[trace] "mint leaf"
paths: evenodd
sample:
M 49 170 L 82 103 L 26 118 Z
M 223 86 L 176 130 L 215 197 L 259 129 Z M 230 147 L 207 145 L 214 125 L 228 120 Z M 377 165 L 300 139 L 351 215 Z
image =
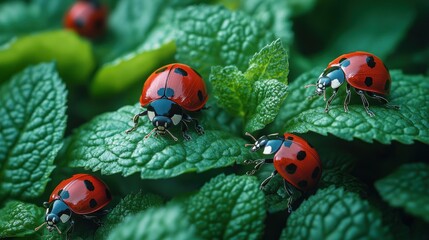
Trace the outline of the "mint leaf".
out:
M 323 172 L 320 185 L 320 188 L 325 188 L 332 185 L 338 187 L 343 187 L 346 191 L 350 192 L 354 192 L 362 195 L 366 195 L 366 190 L 367 188 L 365 184 L 363 183 L 358 179 L 352 175 L 348 173 L 342 171 L 338 169 L 327 169 L 323 171 Z
M 413 163 L 411 164 L 406 164 L 401 166 L 388 176 L 375 182 L 375 186 L 383 199 L 388 202 L 391 206 L 404 208 L 406 212 L 423 219 L 427 222 L 429 222 L 429 208 L 427 203 L 429 202 L 429 165 L 424 163 Z
M 8 198 L 17 199 L 28 199 L 40 196 L 44 190 L 46 184 L 49 180 L 49 176 L 54 167 L 53 162 L 56 155 L 62 145 L 62 140 L 66 124 L 65 106 L 66 102 L 66 92 L 65 87 L 55 70 L 55 66 L 53 63 L 31 66 L 0 87 L 0 199 Z
M 345 191 L 341 188 L 328 187 L 328 188 L 319 190 L 314 196 L 303 202 L 299 208 L 290 215 L 287 222 L 287 227 L 283 230 L 281 238 L 284 239 L 360 239 L 364 237 L 366 239 L 394 239 L 387 227 L 383 226 L 380 212 L 371 206 L 366 200 L 362 200 L 357 194 Z
M 219 104 L 228 111 L 245 119 L 245 131 L 252 132 L 263 128 L 275 118 L 282 103 L 286 96 L 288 68 L 287 51 L 284 49 L 280 40 L 276 40 L 256 53 L 249 62 L 249 67 L 247 71 L 243 73 L 235 66 L 219 67 L 213 67 L 211 74 L 209 79 L 212 85 L 214 94 Z
M 95 64 L 90 43 L 82 39 L 74 33 L 66 30 L 46 32 L 21 37 L 7 44 L 0 52 L 0 82 L 8 79 L 13 75 L 22 70 L 29 65 L 55 60 L 57 64 L 57 68 L 60 75 L 66 83 L 80 84 L 87 80 L 94 68 Z
M 191 224 L 181 207 L 178 205 L 171 204 L 164 207 L 152 208 L 132 216 L 127 217 L 121 224 L 112 229 L 111 233 L 107 239 L 109 240 L 124 239 L 175 239 L 179 240 L 200 239 L 196 234 L 195 227 L 191 225 Z
M 25 203 L 17 201 L 8 201 L 2 209 L 0 209 L 0 238 L 15 237 L 22 237 L 34 234 L 35 233 L 34 228 L 37 227 L 37 223 L 42 219 L 43 221 L 44 209 L 33 204 Z
M 220 6 L 199 5 L 197 6 L 191 6 L 177 13 L 177 26 L 180 26 L 180 31 L 176 39 L 177 50 L 176 59 L 184 63 L 190 64 L 204 76 L 209 76 L 211 66 L 220 65 L 224 66 L 229 65 L 235 65 L 239 69 L 245 69 L 249 58 L 259 49 L 274 40 L 273 34 L 269 32 L 261 25 L 250 17 L 240 12 L 231 12 Z
M 263 194 L 259 189 L 259 184 L 255 178 L 244 176 L 226 175 L 222 174 L 213 179 L 202 187 L 200 191 L 186 202 L 188 214 L 191 222 L 195 225 L 198 232 L 204 239 L 229 239 L 233 238 L 242 239 L 256 239 L 261 238 L 264 226 L 265 211 Z
M 151 194 L 143 194 L 141 191 L 137 193 L 132 193 L 123 198 L 107 216 L 102 225 L 97 231 L 95 237 L 97 239 L 106 239 L 111 231 L 115 226 L 123 221 L 126 217 L 137 213 L 145 210 L 152 207 L 161 206 L 163 201 L 159 196 Z
M 101 170 L 102 174 L 122 173 L 125 177 L 139 171 L 142 179 L 153 179 L 173 177 L 188 172 L 200 172 L 215 168 L 224 167 L 233 164 L 239 155 L 241 160 L 251 155 L 248 150 L 244 147 L 245 141 L 226 132 L 207 129 L 204 135 L 198 135 L 190 128 L 191 140 L 185 142 L 181 136 L 180 127 L 171 129 L 173 134 L 181 138 L 175 143 L 169 136 L 144 138 L 154 127 L 145 116 L 140 120 L 140 124 L 136 131 L 126 135 L 125 131 L 133 126 L 132 119 L 135 114 L 142 111 L 138 103 L 134 106 L 126 106 L 114 112 L 102 114 L 80 128 L 75 132 L 67 149 L 66 157 L 71 167 L 82 167 L 96 171 Z
M 286 132 L 297 132 L 301 133 L 311 131 L 324 135 L 329 133 L 346 140 L 350 140 L 357 138 L 367 142 L 371 142 L 376 140 L 384 144 L 387 144 L 394 140 L 407 144 L 411 144 L 416 140 L 429 144 L 429 105 L 425 103 L 429 102 L 429 78 L 419 75 L 406 75 L 397 70 L 391 71 L 392 83 L 391 94 L 389 98 L 392 104 L 398 104 L 402 108 L 399 110 L 387 109 L 374 101 L 370 106 L 376 116 L 371 118 L 366 113 L 358 96 L 352 92 L 352 102 L 349 106 L 349 112 L 345 113 L 343 109 L 344 93 L 345 91 L 343 86 L 340 90 L 341 94 L 334 100 L 328 113 L 324 112 L 325 103 L 321 97 L 309 100 L 305 97 L 312 95 L 314 89 L 305 89 L 304 85 L 316 82 L 318 77 L 323 69 L 318 68 L 308 73 L 302 75 L 292 83 L 289 87 L 290 94 L 284 103 L 279 115 L 274 122 L 273 129 L 282 129 Z

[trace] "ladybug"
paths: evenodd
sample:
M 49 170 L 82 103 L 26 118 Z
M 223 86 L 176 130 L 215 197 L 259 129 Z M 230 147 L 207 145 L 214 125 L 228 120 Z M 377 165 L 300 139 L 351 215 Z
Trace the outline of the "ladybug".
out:
M 98 211 L 107 205 L 111 200 L 111 194 L 109 188 L 103 181 L 96 177 L 89 174 L 74 174 L 72 177 L 62 181 L 58 185 L 51 194 L 48 202 L 44 202 L 43 205 L 47 209 L 44 223 L 35 229 L 35 231 L 39 230 L 42 226 L 47 225 L 47 229 L 51 231 L 55 228 L 61 234 L 57 224 L 61 222 L 64 223 L 69 222 L 70 225 L 67 232 L 72 228 L 74 221 L 70 220 L 73 213 L 88 218 L 94 218 L 94 216 L 88 216 L 88 214 L 92 214 Z
M 348 112 L 348 107 L 351 97 L 351 86 L 355 89 L 356 93 L 360 96 L 367 114 L 371 117 L 376 116 L 369 108 L 369 103 L 365 95 L 375 99 L 382 103 L 387 107 L 395 109 L 399 109 L 399 106 L 389 105 L 386 96 L 390 93 L 391 79 L 388 69 L 378 57 L 370 53 L 361 51 L 353 52 L 352 53 L 344 54 L 331 61 L 319 77 L 317 83 L 308 85 L 305 87 L 316 86 L 315 95 L 319 96 L 326 93 L 325 90 L 330 87 L 333 89 L 333 94 L 328 100 L 325 107 L 325 112 L 329 112 L 329 106 L 335 97 L 340 86 L 345 82 L 347 82 L 346 89 L 346 97 L 344 103 L 344 108 L 345 112 Z
M 193 112 L 198 111 L 204 108 L 208 98 L 206 87 L 205 83 L 200 75 L 193 69 L 187 65 L 179 63 L 174 63 L 162 67 L 158 69 L 150 75 L 144 84 L 140 100 L 141 106 L 147 109 L 133 117 L 134 126 L 125 133 L 129 133 L 137 128 L 139 117 L 147 115 L 155 128 L 144 137 L 147 138 L 155 131 L 156 135 L 163 135 L 167 132 L 177 142 L 177 138 L 167 129 L 170 127 L 181 123 L 183 136 L 186 141 L 191 139 L 187 132 L 188 128 L 187 123 L 194 121 L 196 130 L 198 134 L 203 134 L 204 130 L 197 119 L 191 117 L 187 112 Z
M 270 155 L 274 154 L 274 158 L 253 160 L 246 160 L 245 164 L 256 163 L 254 169 L 247 174 L 254 174 L 264 163 L 273 163 L 275 169 L 270 176 L 261 183 L 261 189 L 263 189 L 276 174 L 280 174 L 284 180 L 284 185 L 286 192 L 289 196 L 288 203 L 288 209 L 290 213 L 292 210 L 291 204 L 298 198 L 316 188 L 321 176 L 322 170 L 321 162 L 317 152 L 307 141 L 300 137 L 286 132 L 282 137 L 277 134 L 265 135 L 257 139 L 247 132 L 246 135 L 252 138 L 255 142 L 254 144 L 246 144 L 246 146 L 252 146 L 251 151 L 255 152 L 262 149 L 263 155 Z
M 78 0 L 69 10 L 66 14 L 64 20 L 64 24 L 65 28 L 71 29 L 81 35 L 90 38 L 95 38 L 99 37 L 103 35 L 106 29 L 107 15 L 107 8 L 105 5 L 101 4 L 99 0 Z

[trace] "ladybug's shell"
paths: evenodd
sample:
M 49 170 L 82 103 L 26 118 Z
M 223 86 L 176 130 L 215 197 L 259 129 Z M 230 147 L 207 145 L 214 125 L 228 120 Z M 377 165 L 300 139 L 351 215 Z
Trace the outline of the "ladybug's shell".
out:
M 70 178 L 62 181 L 58 185 L 53 191 L 49 199 L 49 203 L 55 200 L 59 199 L 65 202 L 70 209 L 74 212 L 78 214 L 89 214 L 97 211 L 106 206 L 110 202 L 111 198 L 110 191 L 106 184 L 99 179 L 94 176 L 87 174 L 76 174 Z
M 273 158 L 273 164 L 278 173 L 289 183 L 301 191 L 305 192 L 316 187 L 321 175 L 322 169 L 320 159 L 318 154 L 314 148 L 308 144 L 308 142 L 296 135 L 285 133 L 284 136 L 284 142 Z
M 64 20 L 64 26 L 69 29 L 71 29 L 83 36 L 91 38 L 95 38 L 101 36 L 105 32 L 107 20 L 107 8 L 103 5 L 94 0 L 87 0 L 89 1 L 80 0 L 75 3 L 66 14 Z
M 345 74 L 346 79 L 349 84 L 355 88 L 383 95 L 388 95 L 390 91 L 391 79 L 390 75 L 388 70 L 382 61 L 376 56 L 370 53 L 366 52 L 359 51 L 341 55 L 329 63 L 328 68 L 335 66 L 340 66 Z M 342 62 L 347 61 L 349 62 Z
M 153 101 L 162 98 L 167 98 L 178 104 L 187 111 L 197 111 L 203 108 L 208 99 L 208 97 L 205 83 L 201 76 L 197 72 L 187 65 L 178 63 L 173 63 L 160 68 L 150 75 L 144 84 L 142 94 L 140 98 L 141 107 L 144 107 Z

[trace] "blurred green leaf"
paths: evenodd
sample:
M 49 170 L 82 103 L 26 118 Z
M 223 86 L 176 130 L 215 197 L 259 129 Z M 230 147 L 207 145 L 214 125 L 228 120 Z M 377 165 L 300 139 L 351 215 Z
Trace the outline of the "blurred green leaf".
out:
M 34 234 L 35 233 L 34 228 L 37 227 L 37 223 L 41 221 L 40 216 L 44 216 L 44 209 L 33 204 L 26 203 L 17 201 L 8 201 L 5 205 L 0 211 L 0 238 L 15 237 L 22 237 Z
M 126 239 L 128 240 L 151 239 L 181 240 L 200 239 L 196 234 L 195 227 L 190 222 L 183 210 L 179 205 L 170 204 L 164 207 L 151 208 L 143 212 L 128 217 L 122 222 L 111 230 L 108 240 Z
M 429 165 L 425 163 L 414 163 L 410 164 L 406 164 L 401 166 L 388 176 L 375 182 L 375 186 L 383 199 L 388 202 L 391 206 L 404 208 L 408 213 L 421 218 L 428 222 L 429 222 Z
M 288 67 L 287 51 L 284 49 L 280 40 L 277 40 L 263 48 L 257 53 L 253 57 L 249 62 L 249 67 L 246 72 L 242 73 L 236 66 L 228 66 L 223 68 L 219 66 L 212 68 L 212 72 L 209 79 L 212 85 L 214 94 L 219 105 L 223 106 L 227 111 L 241 117 L 245 120 L 245 131 L 252 132 L 263 128 L 275 118 L 282 103 L 286 96 Z
M 136 193 L 132 193 L 128 195 L 119 202 L 112 211 L 110 211 L 106 218 L 103 222 L 102 226 L 96 231 L 95 239 L 106 239 L 111 231 L 114 227 L 122 222 L 126 217 L 137 213 L 153 207 L 161 206 L 163 202 L 162 198 L 156 195 L 150 194 L 144 194 L 141 192 Z
M 95 66 L 90 43 L 82 39 L 74 33 L 69 31 L 60 31 L 47 32 L 21 37 L 16 39 L 8 43 L 0 48 L 0 82 L 6 80 L 16 73 L 22 70 L 29 65 L 49 61 L 56 61 L 59 73 L 66 83 L 75 84 L 80 84 L 87 80 L 92 72 Z
M 256 21 L 241 12 L 232 12 L 220 6 L 199 5 L 189 7 L 177 13 L 177 26 L 180 26 L 180 32 L 176 39 L 177 51 L 176 58 L 181 62 L 191 65 L 201 73 L 205 77 L 209 76 L 211 66 L 218 65 L 224 66 L 231 65 L 235 65 L 239 70 L 246 69 L 248 60 L 257 51 L 274 40 L 273 34 L 267 31 Z
M 186 202 L 188 214 L 191 222 L 195 225 L 198 232 L 204 239 L 257 239 L 261 238 L 264 227 L 265 212 L 263 195 L 259 188 L 259 184 L 255 178 L 245 176 L 225 175 L 221 174 L 205 184 L 197 194 L 193 196 Z
M 350 192 L 354 192 L 364 196 L 366 193 L 366 185 L 358 179 L 349 173 L 344 172 L 338 169 L 324 169 L 321 180 L 320 188 L 324 188 L 328 187 L 332 185 L 338 187 L 343 187 L 346 191 Z
M 126 134 L 125 130 L 131 128 L 133 115 L 142 111 L 138 103 L 137 105 L 124 107 L 115 112 L 102 114 L 80 128 L 75 132 L 67 149 L 67 158 L 71 167 L 82 167 L 96 171 L 101 170 L 101 174 L 108 174 L 121 173 L 124 177 L 140 171 L 141 179 L 153 179 L 173 177 L 188 172 L 200 172 L 215 168 L 228 166 L 233 164 L 238 156 L 245 158 L 251 154 L 244 146 L 245 141 L 228 133 L 216 130 L 206 130 L 204 135 L 199 136 L 191 130 L 192 140 L 186 141 L 180 139 L 176 142 L 172 140 L 170 136 L 151 137 L 147 139 L 143 137 L 153 129 L 152 123 L 145 117 L 140 120 L 141 124 L 136 131 Z M 179 135 L 180 128 L 170 129 L 174 135 Z
M 291 84 L 289 86 L 289 96 L 284 102 L 272 127 L 275 129 L 282 129 L 286 132 L 296 132 L 300 133 L 311 131 L 324 135 L 330 133 L 336 136 L 349 141 L 354 138 L 358 138 L 364 141 L 369 142 L 376 140 L 384 144 L 388 144 L 393 140 L 406 144 L 410 144 L 417 140 L 429 144 L 429 78 L 419 75 L 406 75 L 397 70 L 391 71 L 392 81 L 391 94 L 389 98 L 393 104 L 400 104 L 400 110 L 395 110 L 387 108 L 375 102 L 370 105 L 370 109 L 372 109 L 376 116 L 371 118 L 367 114 L 359 101 L 349 105 L 349 112 L 345 113 L 343 107 L 344 94 L 345 90 L 340 90 L 341 94 L 336 97 L 328 113 L 324 112 L 325 103 L 322 98 L 304 99 L 308 96 L 312 95 L 313 89 L 305 89 L 304 85 L 316 82 L 318 77 L 323 70 L 319 68 L 302 75 Z M 352 92 L 352 99 L 358 99 L 358 96 Z
M 366 200 L 362 200 L 357 194 L 346 191 L 342 188 L 329 187 L 329 188 L 318 190 L 318 192 L 302 203 L 300 207 L 290 215 L 287 221 L 287 226 L 282 233 L 281 239 L 349 239 L 394 239 L 387 227 L 383 226 L 380 212 L 371 206 Z
M 50 173 L 54 168 L 53 164 L 55 156 L 62 146 L 62 140 L 66 125 L 65 105 L 67 93 L 63 84 L 56 71 L 53 63 L 41 64 L 28 68 L 0 87 L 0 200 L 5 198 L 14 199 L 30 199 L 41 195 L 49 178 Z

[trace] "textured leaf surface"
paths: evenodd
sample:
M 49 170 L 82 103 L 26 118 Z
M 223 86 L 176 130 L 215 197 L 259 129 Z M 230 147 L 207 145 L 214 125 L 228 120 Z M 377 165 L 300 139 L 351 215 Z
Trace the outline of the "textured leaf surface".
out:
M 369 142 L 376 140 L 382 143 L 387 144 L 394 140 L 407 144 L 411 144 L 416 140 L 429 144 L 429 78 L 419 75 L 412 76 L 403 74 L 401 71 L 391 71 L 392 83 L 391 94 L 389 98 L 392 104 L 400 105 L 400 110 L 388 109 L 373 101 L 370 107 L 376 115 L 372 118 L 367 115 L 358 96 L 352 90 L 352 102 L 349 106 L 349 112 L 345 113 L 343 109 L 344 93 L 344 86 L 341 87 L 339 96 L 334 100 L 328 113 L 324 112 L 325 103 L 322 98 L 305 99 L 312 94 L 314 89 L 305 89 L 303 85 L 315 83 L 323 69 L 319 68 L 302 75 L 288 87 L 290 94 L 283 104 L 280 113 L 274 122 L 273 129 L 282 129 L 286 132 L 297 132 L 301 133 L 311 131 L 324 135 L 329 133 L 346 140 L 351 140 L 354 138 L 358 138 L 364 141 Z
M 204 239 L 229 239 L 233 238 L 240 239 L 259 239 L 262 235 L 264 224 L 265 213 L 263 193 L 259 189 L 259 185 L 254 177 L 230 175 L 226 176 L 222 174 L 214 178 L 204 186 L 195 196 L 191 197 L 187 203 L 187 212 L 190 218 L 191 222 L 195 225 L 198 232 Z
M 150 194 L 144 194 L 141 192 L 137 193 L 132 193 L 128 195 L 120 201 L 120 203 L 116 205 L 114 209 L 110 211 L 106 218 L 103 222 L 103 225 L 97 230 L 96 235 L 96 239 L 106 239 L 111 231 L 115 226 L 123 221 L 126 217 L 137 213 L 145 210 L 152 207 L 161 206 L 164 201 L 158 196 Z
M 61 30 L 59 31 L 45 32 L 21 37 L 7 44 L 2 49 L 0 46 L 0 82 L 8 79 L 14 74 L 22 70 L 29 65 L 56 60 L 58 71 L 63 78 L 65 82 L 77 84 L 81 83 L 88 79 L 94 68 L 95 64 L 90 43 L 82 39 L 74 33 L 70 31 Z
M 62 145 L 62 140 L 66 124 L 65 106 L 66 100 L 66 92 L 65 87 L 55 70 L 55 66 L 51 63 L 38 65 L 28 68 L 3 85 L 0 89 L 0 199 L 7 197 L 15 199 L 27 199 L 37 197 L 43 192 L 49 176 L 54 167 L 53 162 L 56 155 Z
M 274 40 L 273 34 L 269 33 L 259 23 L 248 16 L 240 12 L 231 12 L 224 8 L 219 6 L 200 5 L 198 6 L 192 6 L 178 12 L 177 17 L 177 22 L 180 23 L 180 32 L 176 40 L 177 48 L 177 53 L 176 58 L 181 62 L 192 65 L 195 68 L 205 77 L 209 76 L 211 66 L 219 65 L 223 66 L 230 65 L 235 65 L 239 69 L 245 69 L 249 58 L 257 51 L 267 44 Z
M 385 178 L 379 180 L 374 184 L 383 199 L 388 202 L 391 206 L 404 208 L 408 212 L 423 219 L 428 223 L 429 221 L 429 165 L 424 163 L 414 163 L 412 164 L 406 164 L 402 166 Z
M 67 157 L 72 167 L 82 167 L 96 171 L 101 170 L 101 174 L 112 174 L 120 172 L 124 177 L 140 171 L 142 179 L 148 178 L 152 179 L 173 177 L 188 172 L 200 172 L 233 164 L 238 156 L 244 159 L 251 154 L 244 146 L 244 140 L 233 136 L 226 132 L 214 130 L 206 130 L 205 134 L 200 136 L 195 133 L 194 129 L 190 129 L 192 140 L 184 141 L 180 132 L 180 128 L 172 129 L 172 133 L 180 138 L 176 143 L 168 136 L 144 138 L 154 127 L 147 117 L 143 117 L 137 130 L 129 134 L 124 132 L 132 126 L 132 116 L 142 110 L 138 105 L 124 107 L 115 112 L 107 113 L 97 117 L 77 130 L 72 137 L 67 153 Z
M 319 191 L 301 204 L 299 208 L 290 215 L 287 222 L 287 227 L 283 230 L 281 238 L 284 239 L 360 239 L 393 239 L 387 227 L 383 227 L 381 216 L 378 210 L 374 209 L 366 200 L 362 200 L 357 194 L 345 191 L 341 188 L 330 187 Z
M 119 225 L 112 229 L 111 233 L 107 239 L 109 240 L 126 239 L 158 239 L 179 240 L 200 239 L 196 234 L 195 227 L 191 225 L 182 208 L 178 205 L 173 205 L 171 204 L 164 207 L 152 208 L 127 218 Z
M 37 225 L 36 223 L 40 222 L 44 213 L 44 209 L 33 204 L 25 203 L 17 201 L 8 201 L 5 205 L 0 211 L 0 238 L 13 237 L 21 237 L 29 235 L 34 234 L 34 229 Z
M 212 72 L 210 76 L 210 81 L 213 87 L 214 94 L 219 104 L 229 112 L 243 118 L 245 122 L 245 131 L 252 132 L 264 128 L 264 126 L 273 121 L 277 114 L 281 104 L 287 95 L 287 85 L 288 66 L 287 51 L 284 49 L 280 40 L 277 40 L 263 48 L 257 53 L 253 57 L 249 62 L 249 67 L 246 72 L 242 73 L 236 66 L 228 66 L 223 68 L 218 66 L 212 68 Z

